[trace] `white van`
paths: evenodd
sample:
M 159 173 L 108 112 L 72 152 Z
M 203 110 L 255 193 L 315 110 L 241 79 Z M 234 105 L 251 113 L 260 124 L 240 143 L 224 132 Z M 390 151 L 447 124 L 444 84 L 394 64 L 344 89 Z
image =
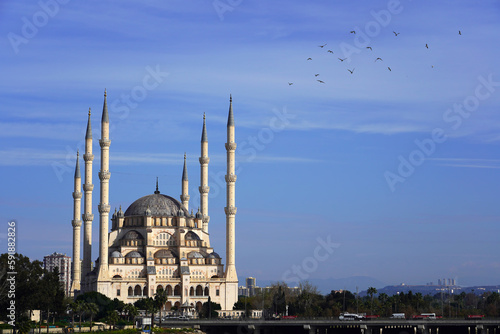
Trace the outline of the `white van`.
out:
M 390 318 L 395 319 L 405 319 L 406 317 L 405 318 L 405 313 L 393 313 Z

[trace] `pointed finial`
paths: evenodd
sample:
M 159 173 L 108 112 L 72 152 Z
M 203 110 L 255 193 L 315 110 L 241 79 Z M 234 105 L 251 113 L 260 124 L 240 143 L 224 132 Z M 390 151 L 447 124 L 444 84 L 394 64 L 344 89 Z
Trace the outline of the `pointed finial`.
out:
M 182 177 L 182 181 L 188 181 L 187 165 L 186 162 L 186 153 L 184 153 L 184 163 Z
M 88 122 L 87 127 L 86 134 L 85 138 L 88 139 L 92 139 L 92 135 L 91 122 L 91 108 L 89 108 L 88 115 Z
M 158 177 L 156 177 L 156 189 L 154 193 L 156 194 L 160 194 L 159 190 L 158 189 Z
M 234 126 L 234 119 L 232 105 L 232 97 L 230 94 L 230 100 L 229 113 L 227 126 Z
M 104 97 L 103 109 L 102 118 L 102 123 L 109 123 L 108 109 L 107 106 L 107 95 L 106 90 L 105 88 Z
M 75 179 L 77 178 L 81 178 L 79 162 L 79 150 L 77 150 L 77 156 L 75 170 L 75 176 L 74 174 Z
M 203 124 L 202 133 L 201 142 L 207 142 L 207 138 L 206 123 L 206 117 L 204 112 L 203 119 Z

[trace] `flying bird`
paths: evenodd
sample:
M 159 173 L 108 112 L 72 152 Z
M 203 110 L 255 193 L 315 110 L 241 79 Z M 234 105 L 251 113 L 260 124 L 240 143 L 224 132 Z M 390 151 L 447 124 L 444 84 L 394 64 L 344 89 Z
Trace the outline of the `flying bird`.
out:
M 307 60 L 312 60 L 312 58 L 307 58 Z
M 427 49 L 429 48 L 427 43 L 426 45 L 425 45 Z
M 347 69 L 352 75 L 353 73 L 355 68 L 351 69 L 353 70 Z
M 328 52 L 333 54 L 334 52 L 332 50 L 328 50 Z
M 288 82 L 289 85 L 293 85 L 293 83 Z
M 344 59 L 338 58 L 341 62 L 342 62 L 348 58 L 342 58 Z
M 394 30 L 393 32 L 397 38 L 397 36 L 401 33 L 396 33 Z
M 387 68 L 389 69 L 387 70 L 392 71 L 390 67 Z
M 372 47 L 368 46 L 365 48 L 368 49 L 372 50 Z
M 461 31 L 459 30 L 458 34 L 459 32 L 459 35 L 461 35 Z
M 378 57 L 379 58 L 376 58 L 375 62 L 378 60 L 383 61 L 382 58 Z
M 324 85 L 324 81 L 320 80 L 316 80 L 320 83 L 323 83 Z
M 320 48 L 322 48 L 327 45 L 326 43 L 323 45 L 319 45 Z
M 357 33 L 353 30 L 354 31 L 350 31 L 350 33 L 355 34 Z
M 319 74 L 315 74 L 315 77 L 319 76 Z

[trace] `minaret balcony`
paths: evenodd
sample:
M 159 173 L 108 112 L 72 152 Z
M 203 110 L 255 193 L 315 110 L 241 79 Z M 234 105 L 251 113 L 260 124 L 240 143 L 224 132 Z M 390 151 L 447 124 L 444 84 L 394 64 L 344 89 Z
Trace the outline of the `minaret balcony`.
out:
M 202 193 L 208 193 L 210 189 L 210 187 L 208 186 L 200 186 L 199 188 L 199 192 Z
M 94 187 L 94 185 L 93 184 L 89 184 L 85 183 L 84 185 L 83 183 L 83 189 L 85 192 L 92 191 Z
M 79 220 L 72 220 L 72 226 L 78 228 L 81 226 L 82 222 L 82 221 L 78 219 Z
M 237 146 L 238 145 L 234 142 L 230 142 L 232 143 L 226 143 L 225 146 L 226 150 L 231 151 L 235 151 Z
M 101 213 L 109 213 L 110 211 L 110 205 L 108 204 L 99 204 L 98 207 L 98 211 Z
M 200 164 L 205 165 L 203 164 L 208 164 L 210 160 L 210 158 L 206 156 L 202 157 L 200 157 L 199 160 Z
M 84 154 L 83 157 L 84 161 L 93 161 L 94 157 L 94 155 L 92 154 Z
M 225 180 L 226 182 L 230 182 L 232 183 L 236 182 L 237 178 L 238 177 L 234 174 L 229 174 L 231 175 L 225 175 Z
M 202 219 L 203 223 L 204 224 L 208 224 L 210 220 L 210 216 L 206 215 L 204 215 Z
M 181 195 L 180 197 L 182 202 L 189 201 L 190 197 L 190 195 L 186 195 L 188 194 L 184 195 Z
M 235 215 L 237 212 L 237 207 L 232 206 L 230 207 L 226 207 L 224 208 L 226 216 L 227 215 Z
M 77 191 L 72 193 L 73 194 L 73 198 L 76 199 L 80 199 L 82 197 L 82 193 L 80 191 Z
M 93 214 L 85 213 L 86 214 L 82 214 L 82 219 L 86 222 L 93 221 L 94 217 L 94 215 Z
M 102 147 L 109 147 L 111 142 L 111 140 L 107 139 L 101 139 L 100 138 L 99 143 L 102 149 Z
M 110 172 L 108 171 L 100 171 L 99 174 L 99 178 L 101 181 L 104 180 L 109 180 L 110 178 Z

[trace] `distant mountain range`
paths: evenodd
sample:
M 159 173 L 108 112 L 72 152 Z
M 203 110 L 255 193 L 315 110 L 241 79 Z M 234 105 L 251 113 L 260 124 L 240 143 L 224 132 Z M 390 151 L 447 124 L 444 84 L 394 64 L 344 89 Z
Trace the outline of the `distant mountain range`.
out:
M 325 295 L 329 293 L 333 290 L 347 290 L 353 293 L 357 292 L 362 296 L 366 296 L 366 290 L 370 287 L 376 288 L 378 293 L 385 293 L 390 296 L 399 293 L 412 291 L 412 293 L 420 293 L 424 295 L 430 294 L 433 295 L 441 292 L 446 293 L 459 294 L 463 292 L 467 293 L 472 292 L 479 294 L 490 291 L 500 293 L 500 285 L 484 286 L 472 286 L 468 287 L 444 285 L 408 285 L 404 284 L 396 285 L 390 285 L 374 278 L 366 276 L 351 276 L 353 277 L 341 278 L 313 279 L 308 280 L 312 285 L 317 287 L 320 293 Z M 263 280 L 257 281 L 257 286 L 264 287 L 269 286 L 277 281 Z M 297 282 L 285 282 L 291 287 L 297 286 Z
M 354 277 L 340 278 L 314 279 L 307 280 L 312 284 L 317 287 L 320 293 L 324 294 L 328 294 L 333 290 L 348 290 L 354 293 L 357 291 L 362 292 L 360 291 L 366 290 L 370 287 L 374 287 L 378 289 L 386 286 L 387 284 L 374 278 L 366 276 L 352 276 Z M 262 281 L 257 281 L 257 285 L 263 287 L 270 285 L 277 281 L 261 280 Z M 297 282 L 286 282 L 290 287 L 297 286 Z

